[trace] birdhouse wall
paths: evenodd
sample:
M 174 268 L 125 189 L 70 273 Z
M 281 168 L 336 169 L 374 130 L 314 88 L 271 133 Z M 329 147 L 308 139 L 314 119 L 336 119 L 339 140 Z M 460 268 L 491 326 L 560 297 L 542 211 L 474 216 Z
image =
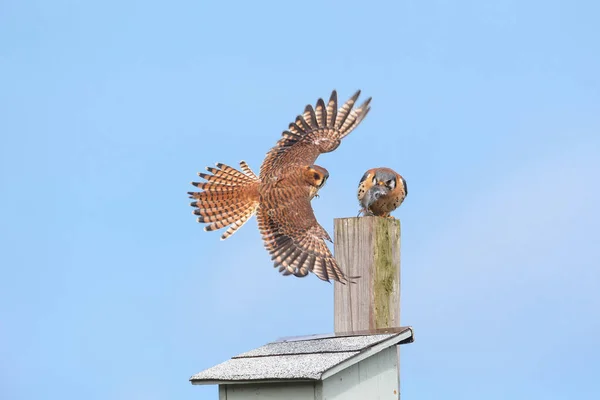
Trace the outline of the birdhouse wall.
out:
M 349 367 L 326 379 L 323 383 L 322 392 L 322 397 L 318 400 L 360 400 L 399 399 L 399 374 L 397 349 L 395 345 L 371 357 L 365 359 Z
M 220 385 L 219 390 L 219 400 L 307 400 L 321 400 L 320 391 L 321 382 L 291 382 L 289 383 L 269 383 L 247 384 L 242 384 Z

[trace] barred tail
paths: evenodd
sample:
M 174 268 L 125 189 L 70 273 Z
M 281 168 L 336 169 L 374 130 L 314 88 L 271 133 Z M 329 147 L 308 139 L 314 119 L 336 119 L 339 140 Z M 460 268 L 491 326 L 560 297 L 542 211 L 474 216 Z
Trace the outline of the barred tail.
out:
M 191 198 L 196 199 L 190 205 L 196 208 L 192 213 L 198 216 L 198 222 L 208 224 L 204 227 L 204 231 L 212 231 L 229 226 L 220 239 L 225 240 L 232 235 L 255 214 L 259 206 L 259 189 L 260 180 L 243 160 L 240 164 L 242 171 L 220 163 L 215 164 L 217 168 L 206 167 L 209 174 L 197 173 L 201 177 L 207 181 L 203 183 L 191 182 L 195 186 L 204 191 L 198 192 L 188 192 Z

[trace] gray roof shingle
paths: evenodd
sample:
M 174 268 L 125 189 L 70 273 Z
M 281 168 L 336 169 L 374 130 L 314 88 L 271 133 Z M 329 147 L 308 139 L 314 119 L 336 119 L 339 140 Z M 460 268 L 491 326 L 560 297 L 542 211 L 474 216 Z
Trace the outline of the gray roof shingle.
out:
M 349 362 L 348 366 L 353 365 L 352 359 L 379 344 L 386 342 L 388 347 L 397 344 L 402 341 L 412 341 L 412 328 L 401 328 L 389 333 L 363 334 L 343 336 L 292 338 L 283 341 L 273 342 L 233 357 L 229 360 L 193 375 L 190 379 L 193 384 L 230 383 L 253 381 L 294 380 L 320 380 L 325 372 L 342 363 Z

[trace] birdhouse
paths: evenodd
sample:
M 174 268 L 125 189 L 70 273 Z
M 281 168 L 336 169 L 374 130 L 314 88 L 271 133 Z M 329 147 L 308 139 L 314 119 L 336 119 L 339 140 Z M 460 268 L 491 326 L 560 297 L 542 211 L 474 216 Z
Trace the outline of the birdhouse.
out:
M 196 385 L 219 384 L 219 400 L 258 400 L 263 399 L 310 400 L 359 399 L 363 400 L 392 399 L 399 399 L 399 380 L 398 345 L 413 342 L 413 332 L 411 327 L 382 329 L 371 332 L 307 336 L 282 339 L 233 357 L 229 360 L 196 374 L 190 378 L 191 383 Z

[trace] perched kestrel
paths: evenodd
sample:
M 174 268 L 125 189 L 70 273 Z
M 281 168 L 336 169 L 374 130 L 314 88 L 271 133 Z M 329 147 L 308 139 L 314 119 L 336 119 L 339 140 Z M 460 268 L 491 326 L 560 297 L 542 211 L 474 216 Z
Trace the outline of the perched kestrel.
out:
M 370 169 L 366 172 L 361 179 L 358 186 L 358 200 L 362 208 L 359 213 L 371 216 L 391 217 L 390 213 L 399 207 L 402 203 L 407 195 L 407 183 L 401 175 L 389 168 L 381 167 Z
M 328 170 L 313 164 L 320 154 L 331 152 L 339 146 L 342 139 L 358 126 L 370 110 L 370 97 L 357 108 L 353 108 L 360 94 L 360 89 L 338 109 L 337 94 L 334 89 L 327 104 L 320 98 L 314 107 L 307 105 L 302 115 L 298 115 L 276 144 L 267 154 L 261 166 L 258 177 L 244 161 L 240 161 L 241 171 L 218 162 L 215 168 L 206 168 L 209 174 L 197 173 L 208 182 L 191 182 L 202 192 L 187 192 L 194 200 L 190 205 L 197 208 L 192 212 L 198 216 L 198 222 L 208 224 L 203 228 L 208 231 L 229 227 L 221 237 L 223 241 L 233 234 L 255 214 L 265 247 L 271 255 L 275 265 L 282 274 L 304 277 L 311 271 L 319 278 L 326 281 L 332 279 L 344 284 L 353 278 L 345 276 L 325 243 L 325 239 L 331 242 L 329 235 L 317 221 L 310 202 L 329 177 Z

